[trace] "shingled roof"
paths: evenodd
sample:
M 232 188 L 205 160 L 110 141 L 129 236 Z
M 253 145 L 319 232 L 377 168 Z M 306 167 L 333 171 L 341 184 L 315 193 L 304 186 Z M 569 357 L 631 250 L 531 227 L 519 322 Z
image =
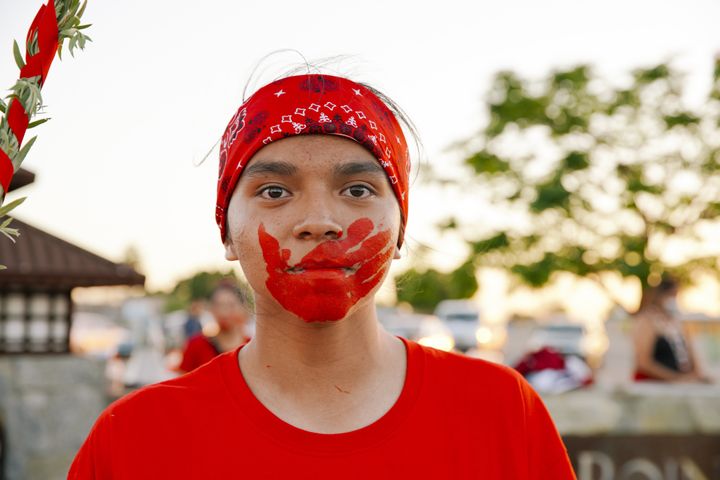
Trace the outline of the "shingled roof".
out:
M 0 272 L 0 288 L 11 286 L 67 288 L 96 286 L 143 285 L 146 278 L 137 272 L 129 265 L 117 264 L 14 218 L 9 227 L 20 229 L 20 234 L 15 243 L 0 235 L 0 263 L 8 267 Z

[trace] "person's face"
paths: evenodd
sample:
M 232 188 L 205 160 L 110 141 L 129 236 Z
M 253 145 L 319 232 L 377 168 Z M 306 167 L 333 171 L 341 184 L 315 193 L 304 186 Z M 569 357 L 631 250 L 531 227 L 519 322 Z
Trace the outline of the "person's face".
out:
M 194 316 L 198 316 L 201 315 L 204 307 L 204 302 L 201 300 L 193 300 L 190 305 L 189 309 L 189 313 Z
M 256 306 L 277 305 L 308 322 L 340 320 L 372 298 L 385 276 L 397 248 L 400 223 L 400 210 L 386 175 L 372 154 L 352 140 L 330 135 L 301 135 L 274 142 L 257 152 L 247 165 L 235 188 L 229 205 L 226 256 L 227 260 L 239 260 L 249 282 L 256 293 Z
M 214 293 L 210 301 L 210 310 L 220 329 L 223 330 L 228 330 L 237 325 L 243 324 L 247 316 L 247 311 L 238 296 L 230 291 L 221 289 Z
M 675 313 L 678 309 L 677 301 L 678 287 L 671 287 L 671 288 L 662 293 L 660 297 L 660 303 L 663 308 L 670 313 Z

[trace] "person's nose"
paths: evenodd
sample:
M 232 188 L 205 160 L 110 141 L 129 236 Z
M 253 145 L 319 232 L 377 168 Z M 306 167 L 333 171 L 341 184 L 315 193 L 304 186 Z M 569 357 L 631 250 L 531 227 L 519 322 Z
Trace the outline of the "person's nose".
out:
M 304 240 L 336 240 L 340 238 L 342 234 L 342 227 L 336 222 L 327 217 L 321 217 L 313 216 L 305 219 L 294 227 L 293 231 L 293 235 L 297 238 Z
M 293 234 L 296 238 L 304 240 L 338 240 L 342 235 L 342 227 L 335 219 L 333 214 L 324 201 L 313 201 L 304 206 L 305 210 L 305 216 L 293 227 Z

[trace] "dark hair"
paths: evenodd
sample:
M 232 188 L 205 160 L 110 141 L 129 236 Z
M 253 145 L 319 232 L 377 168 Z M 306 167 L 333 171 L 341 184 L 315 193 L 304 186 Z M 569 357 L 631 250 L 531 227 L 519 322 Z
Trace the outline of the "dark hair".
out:
M 642 311 L 650 307 L 655 306 L 665 297 L 663 296 L 676 292 L 679 286 L 678 282 L 673 278 L 664 274 L 661 281 L 658 285 L 643 290 L 640 304 L 638 308 L 638 312 Z
M 237 282 L 231 279 L 223 279 L 218 282 L 208 296 L 208 299 L 211 303 L 216 294 L 222 291 L 227 291 L 236 296 L 243 306 L 249 310 L 252 310 L 253 304 L 251 295 L 246 287 L 238 284 Z
M 678 284 L 673 278 L 665 276 L 657 287 L 658 291 L 664 294 L 674 291 L 678 289 Z

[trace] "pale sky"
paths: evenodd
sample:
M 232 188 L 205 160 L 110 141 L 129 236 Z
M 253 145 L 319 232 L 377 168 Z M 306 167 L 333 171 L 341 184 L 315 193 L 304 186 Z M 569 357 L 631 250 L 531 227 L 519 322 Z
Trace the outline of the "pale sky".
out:
M 9 196 L 8 201 L 25 194 L 29 198 L 14 213 L 19 218 L 116 262 L 130 244 L 139 248 L 150 289 L 169 287 L 180 277 L 202 269 L 228 268 L 214 218 L 217 152 L 198 168 L 193 166 L 213 145 L 242 100 L 242 89 L 255 63 L 265 54 L 284 47 L 300 50 L 310 59 L 341 54 L 355 55 L 354 60 L 340 64 L 341 72 L 374 85 L 395 99 L 417 123 L 430 162 L 437 167 L 458 160 L 456 155 L 442 153 L 448 145 L 473 133 L 482 126 L 482 99 L 494 71 L 510 68 L 532 76 L 581 62 L 593 63 L 601 73 L 617 78 L 631 68 L 671 59 L 688 74 L 690 93 L 699 98 L 708 86 L 713 56 L 720 51 L 720 3 L 713 1 L 557 1 L 421 2 L 381 1 L 320 3 L 277 0 L 268 2 L 136 0 L 116 2 L 90 0 L 83 21 L 94 24 L 87 32 L 93 40 L 86 50 L 54 62 L 42 95 L 52 121 L 30 132 L 40 136 L 23 165 L 38 175 L 34 185 Z M 437 263 L 450 265 L 462 256 L 461 249 L 439 243 L 431 226 L 457 208 L 456 198 L 419 185 L 411 194 L 408 255 L 419 242 L 437 245 Z M 7 90 L 19 75 L 12 56 L 12 39 L 23 40 L 40 0 L 0 0 L 0 71 L 0 86 Z M 493 212 L 478 211 L 478 222 L 492 222 Z M 290 64 L 295 58 L 287 54 L 277 59 Z

